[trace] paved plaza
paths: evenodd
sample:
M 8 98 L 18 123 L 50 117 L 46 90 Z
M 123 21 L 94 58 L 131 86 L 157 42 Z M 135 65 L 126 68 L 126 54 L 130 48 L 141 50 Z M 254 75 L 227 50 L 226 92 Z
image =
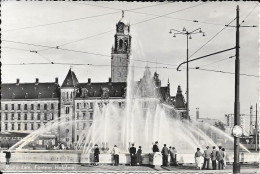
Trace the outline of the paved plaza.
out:
M 90 165 L 70 164 L 30 164 L 14 163 L 7 167 L 3 162 L 0 165 L 2 173 L 112 173 L 167 173 L 194 174 L 198 173 L 213 174 L 218 173 L 223 174 L 232 173 L 232 165 L 227 165 L 227 168 L 224 170 L 196 170 L 195 166 L 191 164 L 182 165 L 182 166 L 158 167 L 154 168 L 150 166 L 135 166 L 121 165 L 117 166 L 107 165 L 103 165 L 101 164 L 97 166 Z M 241 166 L 241 173 L 248 174 L 259 173 L 259 164 L 245 164 Z

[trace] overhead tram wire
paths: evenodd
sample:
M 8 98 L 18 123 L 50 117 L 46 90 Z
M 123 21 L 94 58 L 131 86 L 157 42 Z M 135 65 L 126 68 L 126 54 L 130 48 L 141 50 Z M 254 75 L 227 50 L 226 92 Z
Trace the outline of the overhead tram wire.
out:
M 157 16 L 153 18 L 148 19 L 141 21 L 131 24 L 131 26 L 132 26 L 146 22 L 162 17 L 166 16 L 167 15 L 183 11 L 199 6 L 203 5 L 209 2 L 204 2 L 206 3 L 203 3 L 192 6 L 185 8 L 175 11 L 162 15 Z M 115 30 L 113 29 L 110 30 L 105 32 L 99 33 L 95 35 L 90 36 L 83 38 L 73 41 L 58 45 L 61 46 L 67 45 L 69 44 L 78 42 L 84 40 L 94 37 L 105 34 L 111 32 L 112 32 Z M 38 50 L 40 51 L 44 51 L 49 49 L 45 49 L 43 50 Z
M 108 55 L 96 53 L 89 52 L 77 50 L 68 49 L 62 48 L 58 48 L 58 51 L 59 50 L 74 52 L 87 54 L 99 56 L 107 57 L 111 58 L 111 55 Z M 50 48 L 57 49 L 56 47 L 53 47 L 44 45 L 34 44 L 21 42 L 13 41 L 5 40 L 3 40 L 1 41 L 8 42 L 19 44 L 29 45 L 41 47 Z M 173 66 L 177 66 L 177 65 L 162 63 L 155 62 L 153 61 L 149 61 L 138 59 L 129 59 L 131 60 L 140 62 L 149 63 L 155 63 L 163 65 Z M 35 53 L 38 53 L 36 50 Z M 121 58 L 124 59 L 128 59 L 126 58 Z
M 55 62 L 57 63 L 20 63 L 14 64 L 16 63 L 8 64 L 1 64 L 4 65 L 8 66 L 25 65 L 65 65 L 82 66 L 92 66 L 97 67 L 110 66 L 112 65 L 107 65 L 89 64 L 73 63 L 59 63 Z M 218 70 L 206 69 L 189 68 L 193 70 L 199 70 L 213 72 L 227 74 L 235 74 L 235 73 Z M 148 66 L 148 67 L 148 68 L 152 68 L 157 69 L 155 68 L 166 69 L 174 69 L 176 68 L 168 67 L 154 67 Z M 258 75 L 254 75 L 242 73 L 239 75 L 243 76 L 254 77 L 259 77 Z M 137 68 L 146 68 L 147 66 L 128 66 L 128 67 Z M 120 67 L 125 67 L 127 66 L 117 66 Z
M 251 15 L 254 10 L 258 5 L 257 3 L 252 9 L 246 16 L 242 21 L 240 25 L 245 22 L 246 19 Z
M 208 66 L 221 62 L 228 60 L 229 60 L 234 57 L 236 56 L 230 56 L 229 58 L 225 58 L 220 60 L 217 60 L 217 61 L 204 65 L 197 67 L 200 68 Z

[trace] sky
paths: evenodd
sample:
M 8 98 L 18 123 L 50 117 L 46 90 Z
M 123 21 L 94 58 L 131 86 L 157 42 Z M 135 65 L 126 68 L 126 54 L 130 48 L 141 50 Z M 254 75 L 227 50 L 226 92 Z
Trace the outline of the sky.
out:
M 180 85 L 185 96 L 186 84 L 186 75 L 185 66 L 182 67 L 182 71 L 176 71 L 176 67 L 186 59 L 186 38 L 183 34 L 176 37 L 169 33 L 170 29 L 182 30 L 184 26 L 189 32 L 201 27 L 205 37 L 201 33 L 192 35 L 192 39 L 189 39 L 189 54 L 191 59 L 230 48 L 235 47 L 235 27 L 224 27 L 232 21 L 231 25 L 235 26 L 236 6 L 239 5 L 240 11 L 240 22 L 245 21 L 241 24 L 250 26 L 254 25 L 258 27 L 245 27 L 240 29 L 240 61 L 241 73 L 255 76 L 240 76 L 241 83 L 240 96 L 241 114 L 249 114 L 250 105 L 255 106 L 259 98 L 259 26 L 259 7 L 257 2 L 134 2 L 39 2 L 26 2 L 4 1 L 1 6 L 2 14 L 2 42 L 1 47 L 2 77 L 2 83 L 15 83 L 18 77 L 21 83 L 34 82 L 36 77 L 41 82 L 54 82 L 57 76 L 61 85 L 69 69 L 71 64 L 86 64 L 84 65 L 73 65 L 72 68 L 80 82 L 86 82 L 89 77 L 94 82 L 107 82 L 111 74 L 111 49 L 113 45 L 116 31 L 116 24 L 122 17 L 122 10 L 125 10 L 124 15 L 130 24 L 130 32 L 132 36 L 132 58 L 134 65 L 135 79 L 139 80 L 142 76 L 146 65 L 150 67 L 151 73 L 158 72 L 163 86 L 167 86 L 168 78 L 171 86 L 171 95 L 176 95 L 178 85 Z M 235 49 L 190 63 L 190 77 L 189 81 L 190 95 L 190 114 L 193 119 L 196 114 L 196 108 L 200 109 L 200 117 L 217 119 L 225 121 L 225 114 L 230 114 L 234 112 L 234 75 L 209 71 L 193 69 L 198 66 L 202 69 L 230 72 L 235 73 L 235 58 L 228 58 L 235 55 Z M 14 64 L 26 64 L 24 65 L 12 65 Z M 57 63 L 67 63 L 62 65 Z M 55 49 L 57 47 L 62 49 Z

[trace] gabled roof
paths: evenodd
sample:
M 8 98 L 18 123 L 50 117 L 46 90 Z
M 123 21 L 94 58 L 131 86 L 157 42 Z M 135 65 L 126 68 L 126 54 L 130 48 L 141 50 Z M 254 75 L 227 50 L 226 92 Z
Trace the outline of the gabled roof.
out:
M 54 82 L 50 82 L 52 83 L 18 83 L 20 84 L 14 83 L 10 83 L 2 84 L 1 87 L 1 99 L 34 99 L 53 98 L 58 99 L 60 96 L 59 84 Z
M 70 69 L 69 70 L 69 71 L 64 81 L 63 82 L 62 86 L 60 87 L 76 87 L 78 83 L 78 80 L 74 72 Z

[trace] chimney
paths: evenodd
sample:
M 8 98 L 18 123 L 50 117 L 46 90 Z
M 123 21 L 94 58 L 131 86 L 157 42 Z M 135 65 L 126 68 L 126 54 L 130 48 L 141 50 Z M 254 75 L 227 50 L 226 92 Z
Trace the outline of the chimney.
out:
M 58 84 L 58 77 L 55 78 L 55 83 Z
M 19 78 L 17 78 L 16 81 L 16 85 L 19 85 Z
M 91 78 L 88 78 L 88 84 L 91 84 Z
M 109 79 L 109 83 L 113 82 L 112 81 L 110 76 Z
M 196 108 L 196 119 L 199 119 L 199 108 Z
M 39 79 L 37 77 L 36 80 L 35 85 L 38 85 L 39 81 Z

